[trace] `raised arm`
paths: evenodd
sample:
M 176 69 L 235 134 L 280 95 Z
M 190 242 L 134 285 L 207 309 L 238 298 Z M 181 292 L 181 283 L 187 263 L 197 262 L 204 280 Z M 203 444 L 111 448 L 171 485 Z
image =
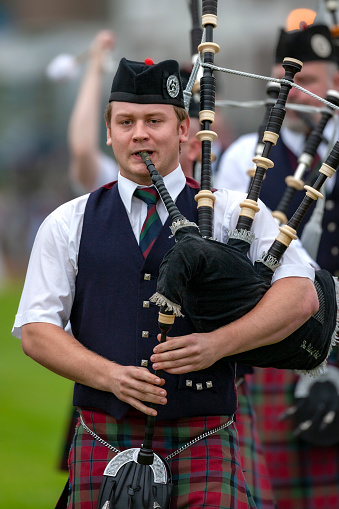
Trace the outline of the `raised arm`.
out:
M 100 112 L 104 66 L 104 61 L 106 52 L 114 47 L 115 41 L 115 34 L 107 29 L 98 33 L 91 46 L 88 66 L 74 107 L 70 119 L 68 131 L 68 141 L 70 153 L 70 177 L 72 181 L 80 185 L 87 191 L 93 190 L 99 167 L 99 157 L 100 151 L 99 146 L 100 124 Z

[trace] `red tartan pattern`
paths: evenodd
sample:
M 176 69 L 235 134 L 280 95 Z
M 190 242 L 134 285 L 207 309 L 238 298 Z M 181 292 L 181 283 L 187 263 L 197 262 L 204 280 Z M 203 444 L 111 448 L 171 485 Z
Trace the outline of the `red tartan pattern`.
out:
M 237 390 L 238 400 L 238 408 L 236 414 L 236 427 L 239 435 L 240 457 L 247 484 L 258 509 L 273 509 L 276 507 L 274 502 L 272 487 L 262 445 L 259 438 L 257 427 L 256 418 L 251 400 L 250 391 L 246 380 L 239 385 Z
M 272 368 L 256 369 L 250 385 L 252 397 L 257 417 L 258 428 L 264 450 L 278 509 L 339 509 L 339 445 L 332 447 L 318 447 L 312 446 L 293 436 L 293 423 L 291 419 L 280 421 L 279 417 L 294 401 L 294 389 L 297 377 L 293 372 L 285 370 L 277 370 Z
M 257 508 L 247 487 L 238 456 L 238 441 L 235 426 L 231 426 L 196 443 L 169 461 L 174 485 L 170 509 L 196 509 L 204 507 L 220 509 L 242 509 Z M 99 443 L 78 424 L 69 459 L 71 492 L 68 503 L 68 509 L 96 509 L 96 503 L 105 467 L 115 454 L 105 446 Z M 82 411 L 83 418 L 88 427 L 119 450 L 140 446 L 144 437 L 145 419 L 143 415 L 134 413 L 119 421 L 106 414 L 88 411 Z M 196 417 L 177 421 L 164 421 L 157 423 L 154 435 L 153 448 L 156 452 L 165 457 L 195 437 L 228 421 L 228 416 L 209 416 L 200 418 Z

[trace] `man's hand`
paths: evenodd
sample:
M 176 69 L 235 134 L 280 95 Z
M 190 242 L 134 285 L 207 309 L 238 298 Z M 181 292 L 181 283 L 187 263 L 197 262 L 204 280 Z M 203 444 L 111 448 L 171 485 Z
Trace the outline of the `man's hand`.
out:
M 112 392 L 121 400 L 147 415 L 157 416 L 157 412 L 141 402 L 145 402 L 163 405 L 167 404 L 167 394 L 165 390 L 161 388 L 164 384 L 165 380 L 160 378 L 149 372 L 147 368 L 129 366 L 115 365 L 113 378 L 113 385 Z
M 165 343 L 161 343 L 154 348 L 154 353 L 151 357 L 152 366 L 155 371 L 161 369 L 171 374 L 182 374 L 207 368 L 216 362 L 219 358 L 216 352 L 215 344 L 211 333 L 194 333 L 189 335 L 178 337 L 168 337 Z M 158 337 L 160 341 L 160 334 Z
M 113 50 L 115 46 L 116 38 L 114 33 L 110 30 L 101 30 L 96 36 L 92 42 L 90 48 L 90 55 L 91 59 L 96 61 L 101 66 L 101 70 L 104 71 L 105 63 L 105 58 L 107 57 L 107 53 Z
M 27 324 L 22 327 L 22 345 L 25 353 L 45 367 L 65 378 L 98 390 L 114 393 L 116 397 L 132 406 L 138 410 L 148 415 L 157 415 L 157 411 L 149 407 L 142 402 L 164 405 L 167 403 L 167 392 L 161 387 L 165 384 L 165 380 L 151 373 L 145 367 L 125 366 L 118 364 L 91 351 L 60 327 L 49 323 L 36 322 Z

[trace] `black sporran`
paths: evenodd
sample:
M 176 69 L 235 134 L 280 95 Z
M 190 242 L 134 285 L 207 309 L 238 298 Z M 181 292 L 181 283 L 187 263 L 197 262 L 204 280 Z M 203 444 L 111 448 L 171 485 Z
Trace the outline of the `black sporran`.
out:
M 116 455 L 106 467 L 98 498 L 97 509 L 168 509 L 173 485 L 171 472 L 166 460 L 159 455 L 155 453 L 152 465 L 145 465 L 138 463 L 138 456 L 140 449 L 136 448 L 131 448 Z

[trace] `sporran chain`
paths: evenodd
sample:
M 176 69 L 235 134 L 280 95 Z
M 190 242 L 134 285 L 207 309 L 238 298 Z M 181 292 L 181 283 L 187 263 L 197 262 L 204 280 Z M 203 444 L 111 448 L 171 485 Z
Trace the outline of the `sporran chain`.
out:
M 234 421 L 233 415 L 230 420 L 224 424 L 211 430 L 205 432 L 190 441 L 169 455 L 165 458 L 167 461 L 171 459 L 199 441 L 220 431 L 226 428 L 231 425 Z M 117 454 L 121 452 L 120 450 L 111 445 L 100 437 L 87 426 L 83 420 L 83 418 L 80 414 L 80 420 L 83 427 L 86 431 L 88 433 L 99 442 Z

